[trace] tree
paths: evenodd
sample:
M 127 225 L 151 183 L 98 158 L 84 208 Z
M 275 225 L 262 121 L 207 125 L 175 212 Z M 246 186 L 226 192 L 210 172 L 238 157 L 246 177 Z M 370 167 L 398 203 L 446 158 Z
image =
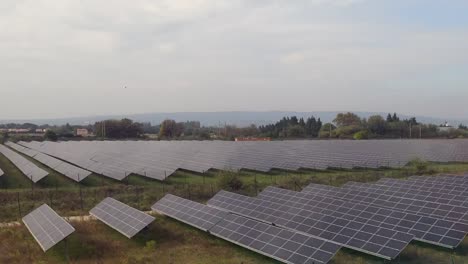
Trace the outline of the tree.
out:
M 391 114 L 389 112 L 386 119 L 387 122 L 393 122 L 393 119 Z
M 394 113 L 392 118 L 392 122 L 396 122 L 400 121 L 400 120 L 396 113 Z
M 54 131 L 50 130 L 47 130 L 45 134 L 44 135 L 45 140 L 53 141 L 57 141 L 58 140 L 58 136 L 57 135 Z
M 171 120 L 167 119 L 162 122 L 160 126 L 159 137 L 162 138 L 175 138 L 179 137 L 183 134 L 184 128 L 183 123 L 177 123 L 173 120 Z
M 371 133 L 378 135 L 384 135 L 386 131 L 386 122 L 381 115 L 375 115 L 374 116 L 370 116 L 367 121 L 367 126 Z
M 129 119 L 123 119 L 121 120 L 106 120 L 101 122 L 97 122 L 95 125 L 96 136 L 100 137 L 113 138 L 117 139 L 130 138 L 136 138 L 140 137 L 143 133 L 143 125 L 139 123 L 134 122 Z
M 352 126 L 359 126 L 361 125 L 361 121 L 360 117 L 353 113 L 349 112 L 345 113 L 339 113 L 333 121 L 337 126 L 337 127 Z
M 319 137 L 322 138 L 328 138 L 335 137 L 336 135 L 336 131 L 335 133 L 336 127 L 331 123 L 327 123 L 322 126 L 319 132 Z
M 304 128 L 299 125 L 295 125 L 288 127 L 287 132 L 287 137 L 297 138 L 299 137 L 303 137 L 305 133 Z

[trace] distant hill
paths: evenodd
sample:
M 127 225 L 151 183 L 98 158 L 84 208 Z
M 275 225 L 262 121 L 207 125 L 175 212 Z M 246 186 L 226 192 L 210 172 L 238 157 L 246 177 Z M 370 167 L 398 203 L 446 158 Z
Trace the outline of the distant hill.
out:
M 202 125 L 209 126 L 217 126 L 227 124 L 231 124 L 239 126 L 245 126 L 253 124 L 262 125 L 275 122 L 285 116 L 294 116 L 306 118 L 312 116 L 319 117 L 324 122 L 331 122 L 340 111 L 320 112 L 298 112 L 276 111 L 259 112 L 247 111 L 239 111 L 237 112 L 187 112 L 165 113 L 151 113 L 124 115 L 117 115 L 95 116 L 71 118 L 49 119 L 15 120 L 0 120 L 0 123 L 25 123 L 57 125 L 62 125 L 68 123 L 75 125 L 79 125 L 94 124 L 95 122 L 107 119 L 116 119 L 129 118 L 138 122 L 150 122 L 153 124 L 158 124 L 165 119 L 173 119 L 179 122 L 191 120 L 200 121 Z M 456 126 L 461 123 L 468 124 L 468 120 L 460 120 L 448 119 L 420 116 L 416 116 L 417 120 L 424 123 L 443 124 L 446 120 L 450 124 Z M 353 112 L 361 116 L 366 118 L 372 115 L 379 114 L 385 118 L 388 113 L 370 112 Z M 402 114 L 398 114 L 401 119 L 413 117 L 411 116 Z

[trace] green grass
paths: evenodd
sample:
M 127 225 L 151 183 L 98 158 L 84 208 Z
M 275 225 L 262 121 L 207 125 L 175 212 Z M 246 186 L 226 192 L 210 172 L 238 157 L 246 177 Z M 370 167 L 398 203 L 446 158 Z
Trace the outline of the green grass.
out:
M 120 182 L 98 175 L 93 174 L 79 184 L 33 160 L 34 163 L 48 171 L 50 175 L 31 188 L 31 182 L 0 153 L 0 167 L 6 174 L 0 178 L 0 222 L 15 221 L 44 202 L 48 204 L 61 215 L 67 216 L 88 214 L 89 210 L 104 198 L 110 196 L 141 210 L 150 210 L 150 206 L 166 194 L 170 193 L 204 203 L 221 189 L 226 188 L 220 180 L 227 176 L 235 176 L 243 183 L 243 187 L 235 192 L 254 196 L 264 188 L 271 185 L 298 191 L 311 182 L 339 186 L 349 181 L 372 182 L 384 177 L 401 178 L 420 173 L 430 174 L 445 173 L 460 173 L 468 171 L 468 163 L 428 163 L 423 170 L 414 163 L 400 169 L 360 169 L 348 170 L 332 169 L 324 171 L 305 170 L 295 171 L 274 170 L 268 173 L 261 173 L 252 171 L 230 172 L 213 170 L 200 174 L 183 171 L 178 171 L 162 182 L 131 174 L 125 181 Z M 155 259 L 162 263 L 277 263 L 272 260 L 236 246 L 166 217 L 158 216 L 156 221 L 144 232 L 129 240 L 103 224 L 97 222 L 73 224 L 78 231 L 68 239 L 69 256 L 72 263 L 151 263 Z M 455 263 L 468 263 L 468 241 L 466 240 L 455 250 L 449 250 L 421 243 L 411 243 L 396 261 L 389 262 L 350 250 L 342 249 L 333 260 L 334 264 L 391 263 L 423 264 L 428 263 L 450 263 L 452 256 Z M 65 246 L 63 242 L 46 254 L 42 253 L 35 242 L 24 227 L 0 230 L 0 263 L 65 263 Z

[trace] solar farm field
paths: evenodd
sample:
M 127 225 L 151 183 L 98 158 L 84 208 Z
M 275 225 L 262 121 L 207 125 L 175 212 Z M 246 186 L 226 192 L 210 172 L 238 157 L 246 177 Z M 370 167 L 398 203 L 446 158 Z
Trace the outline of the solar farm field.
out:
M 342 141 L 342 152 L 338 147 L 340 141 L 318 142 L 299 141 L 279 142 L 247 142 L 240 144 L 229 142 L 53 142 L 7 143 L 5 155 L 0 154 L 0 167 L 5 173 L 0 179 L 2 213 L 0 217 L 0 262 L 19 263 L 35 260 L 50 263 L 154 263 L 155 258 L 160 263 L 424 263 L 468 263 L 468 191 L 468 165 L 463 140 L 427 140 L 422 141 L 390 140 L 363 144 L 352 141 Z M 35 182 L 19 167 L 30 163 L 48 175 Z M 20 248 L 29 248 L 30 255 L 14 254 Z M 54 219 L 51 225 L 40 219 Z M 223 259 L 215 258 L 221 251 Z M 23 162 L 17 165 L 18 155 Z M 417 176 L 434 174 L 441 176 Z

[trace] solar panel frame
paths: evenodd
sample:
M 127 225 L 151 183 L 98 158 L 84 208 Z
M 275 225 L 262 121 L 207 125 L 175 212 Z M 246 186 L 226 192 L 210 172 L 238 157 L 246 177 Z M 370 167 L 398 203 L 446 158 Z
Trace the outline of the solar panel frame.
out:
M 130 239 L 146 227 L 156 219 L 154 217 L 138 210 L 110 197 L 107 197 L 92 209 L 90 210 L 90 214 L 104 223 L 111 227 L 125 236 Z
M 65 219 L 61 217 L 52 209 L 48 205 L 44 204 L 34 210 L 21 219 L 27 228 L 39 245 L 44 252 L 45 252 L 68 236 L 76 230 L 65 220 Z

